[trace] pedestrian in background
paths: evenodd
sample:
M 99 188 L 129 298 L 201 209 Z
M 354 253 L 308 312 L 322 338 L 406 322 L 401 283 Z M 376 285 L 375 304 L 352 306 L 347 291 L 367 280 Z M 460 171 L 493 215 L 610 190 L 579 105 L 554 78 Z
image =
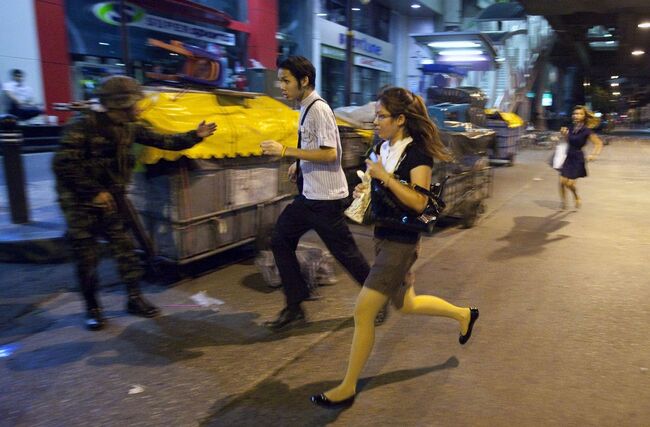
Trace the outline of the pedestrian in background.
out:
M 2 88 L 8 102 L 7 112 L 15 116 L 21 121 L 28 120 L 43 113 L 43 109 L 36 105 L 34 101 L 34 92 L 32 88 L 24 83 L 25 76 L 23 71 L 18 69 L 14 69 L 10 71 L 11 81 L 3 83 Z
M 128 294 L 127 311 L 132 314 L 147 317 L 156 316 L 160 311 L 142 296 L 139 285 L 143 272 L 131 238 L 127 233 L 125 213 L 119 206 L 119 201 L 126 197 L 126 188 L 130 181 L 135 160 L 132 152 L 133 144 L 137 143 L 168 150 L 181 150 L 189 148 L 215 132 L 216 124 L 201 122 L 195 130 L 186 133 L 171 135 L 154 132 L 147 124 L 139 121 L 137 103 L 143 96 L 139 83 L 134 79 L 123 76 L 114 76 L 106 79 L 98 90 L 100 101 L 106 111 L 88 111 L 66 126 L 60 147 L 53 160 L 53 164 L 59 201 L 68 225 L 68 234 L 77 266 L 77 272 L 81 291 L 86 305 L 86 327 L 93 330 L 101 329 L 105 323 L 98 297 L 98 279 L 97 272 L 99 249 L 98 238 L 106 237 L 113 255 L 117 260 L 122 281 L 126 284 Z
M 573 194 L 576 209 L 581 207 L 581 199 L 578 195 L 576 187 L 576 179 L 588 176 L 585 163 L 585 156 L 582 148 L 589 142 L 593 143 L 594 148 L 591 154 L 587 157 L 587 161 L 593 161 L 597 158 L 601 151 L 603 146 L 603 141 L 591 130 L 598 125 L 598 120 L 593 113 L 583 106 L 579 105 L 573 109 L 572 117 L 573 125 L 568 128 L 562 126 L 561 133 L 567 140 L 568 144 L 566 157 L 560 171 L 560 180 L 559 185 L 561 201 L 561 208 L 566 209 L 567 205 L 566 190 L 568 189 Z
M 283 96 L 288 100 L 300 102 L 299 135 L 297 148 L 283 146 L 279 142 L 270 140 L 261 142 L 261 147 L 265 155 L 292 157 L 297 160 L 289 167 L 289 179 L 297 182 L 300 194 L 287 206 L 278 219 L 273 232 L 271 242 L 272 251 L 279 271 L 286 299 L 286 306 L 276 319 L 266 324 L 273 329 L 278 330 L 306 320 L 301 303 L 310 297 L 308 286 L 301 273 L 296 251 L 300 239 L 308 230 L 315 230 L 332 254 L 361 286 L 369 273 L 369 265 L 359 250 L 349 229 L 343 212 L 345 207 L 344 202 L 349 194 L 347 183 L 341 164 L 342 148 L 335 116 L 327 103 L 315 90 L 316 73 L 313 64 L 302 56 L 291 56 L 279 63 L 278 78 Z
M 357 299 L 354 314 L 355 327 L 347 371 L 343 380 L 338 386 L 321 394 L 312 396 L 311 401 L 317 405 L 328 407 L 348 405 L 354 401 L 357 382 L 374 345 L 375 327 L 373 320 L 380 309 L 390 300 L 403 313 L 448 317 L 457 321 L 460 329 L 459 343 L 464 344 L 470 339 L 474 323 L 479 317 L 478 308 L 458 307 L 440 298 L 430 295 L 416 295 L 413 286 L 413 275 L 410 270 L 417 257 L 420 237 L 419 232 L 405 230 L 385 225 L 376 225 L 374 231 L 376 256 L 369 275 Z M 416 213 L 420 213 L 427 207 L 428 199 L 412 188 L 414 184 L 426 189 L 430 188 L 433 162 L 434 158 L 445 161 L 452 159 L 440 140 L 438 130 L 430 119 L 422 98 L 402 88 L 387 88 L 380 93 L 377 103 L 374 125 L 382 142 L 377 160 L 366 160 L 367 170 L 373 180 L 371 201 L 373 212 L 385 212 L 390 210 L 383 196 L 379 196 L 379 185 L 403 206 Z M 359 196 L 363 190 L 360 183 L 355 190 L 355 196 Z

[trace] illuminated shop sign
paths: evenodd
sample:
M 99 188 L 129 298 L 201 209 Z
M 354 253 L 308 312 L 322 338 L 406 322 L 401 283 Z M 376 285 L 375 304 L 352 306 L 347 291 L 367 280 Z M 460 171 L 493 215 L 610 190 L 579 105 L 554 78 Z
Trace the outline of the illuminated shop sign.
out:
M 382 47 L 369 41 L 365 38 L 360 39 L 353 36 L 353 50 L 360 50 L 374 55 L 381 56 L 382 52 Z M 339 33 L 339 45 L 346 45 L 346 34 L 342 33 Z
M 352 49 L 354 53 L 372 57 L 378 59 L 389 62 L 393 62 L 393 45 L 377 38 L 361 33 L 353 31 L 353 44 Z M 346 49 L 346 27 L 322 18 L 317 18 L 316 20 L 319 31 L 321 45 L 344 50 Z
M 372 58 L 360 55 L 355 55 L 354 60 L 355 65 L 378 70 L 390 73 L 392 70 L 392 64 Z
M 149 14 L 144 10 L 132 4 L 125 3 L 125 21 L 128 26 L 141 28 L 179 36 L 187 37 L 208 42 L 229 46 L 235 46 L 235 37 L 233 34 L 209 28 L 169 19 L 154 15 Z M 121 19 L 119 2 L 104 2 L 93 5 L 93 12 L 99 20 L 110 25 L 121 25 Z

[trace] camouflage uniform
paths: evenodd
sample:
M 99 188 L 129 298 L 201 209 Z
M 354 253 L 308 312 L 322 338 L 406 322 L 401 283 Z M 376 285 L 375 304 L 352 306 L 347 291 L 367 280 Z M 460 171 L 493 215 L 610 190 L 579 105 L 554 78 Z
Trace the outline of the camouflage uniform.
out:
M 138 258 L 134 253 L 134 246 L 126 228 L 125 219 L 119 211 L 109 211 L 93 204 L 93 200 L 98 193 L 105 191 L 111 193 L 116 200 L 123 195 L 130 180 L 134 163 L 133 146 L 134 142 L 167 150 L 180 150 L 190 148 L 202 139 L 195 131 L 172 135 L 158 134 L 144 122 L 113 122 L 108 113 L 89 111 L 66 126 L 59 151 L 55 155 L 53 166 L 56 177 L 60 204 L 68 225 L 68 231 L 77 265 L 77 271 L 81 290 L 89 310 L 98 308 L 97 293 L 98 237 L 107 237 L 112 254 L 117 258 L 120 274 L 127 287 L 130 296 L 139 294 L 138 284 L 143 272 Z

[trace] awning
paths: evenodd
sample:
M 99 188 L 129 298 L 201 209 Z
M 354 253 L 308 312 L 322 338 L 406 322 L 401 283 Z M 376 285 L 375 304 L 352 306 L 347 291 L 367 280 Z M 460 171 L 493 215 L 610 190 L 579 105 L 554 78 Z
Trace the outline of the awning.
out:
M 477 48 L 483 48 L 492 61 L 498 55 L 490 39 L 486 34 L 479 32 L 438 32 L 440 33 L 435 33 L 419 35 L 412 35 L 416 42 L 431 49 L 435 52 L 445 49 L 445 47 L 437 47 L 431 46 L 432 43 L 449 42 L 453 42 L 460 43 L 464 42 L 477 44 Z
M 488 70 L 493 67 L 497 53 L 488 35 L 480 32 L 442 32 L 420 35 L 411 35 L 417 43 L 429 49 L 432 53 L 436 64 L 445 64 L 458 67 L 469 71 Z

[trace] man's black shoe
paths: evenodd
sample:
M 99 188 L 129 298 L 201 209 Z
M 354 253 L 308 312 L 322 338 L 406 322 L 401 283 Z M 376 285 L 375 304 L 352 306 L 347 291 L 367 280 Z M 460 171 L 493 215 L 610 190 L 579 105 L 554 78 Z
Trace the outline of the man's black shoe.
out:
M 104 317 L 100 308 L 95 308 L 87 310 L 85 325 L 88 330 L 95 331 L 102 329 L 106 325 L 106 321 Z
M 133 296 L 129 296 L 127 304 L 127 312 L 134 315 L 150 318 L 161 314 L 158 308 L 146 300 L 140 295 L 135 295 Z
M 282 310 L 279 315 L 278 318 L 272 321 L 265 322 L 265 325 L 271 329 L 278 331 L 285 328 L 290 326 L 294 326 L 305 322 L 305 315 L 303 310 L 299 307 L 296 309 L 291 309 L 287 307 Z

